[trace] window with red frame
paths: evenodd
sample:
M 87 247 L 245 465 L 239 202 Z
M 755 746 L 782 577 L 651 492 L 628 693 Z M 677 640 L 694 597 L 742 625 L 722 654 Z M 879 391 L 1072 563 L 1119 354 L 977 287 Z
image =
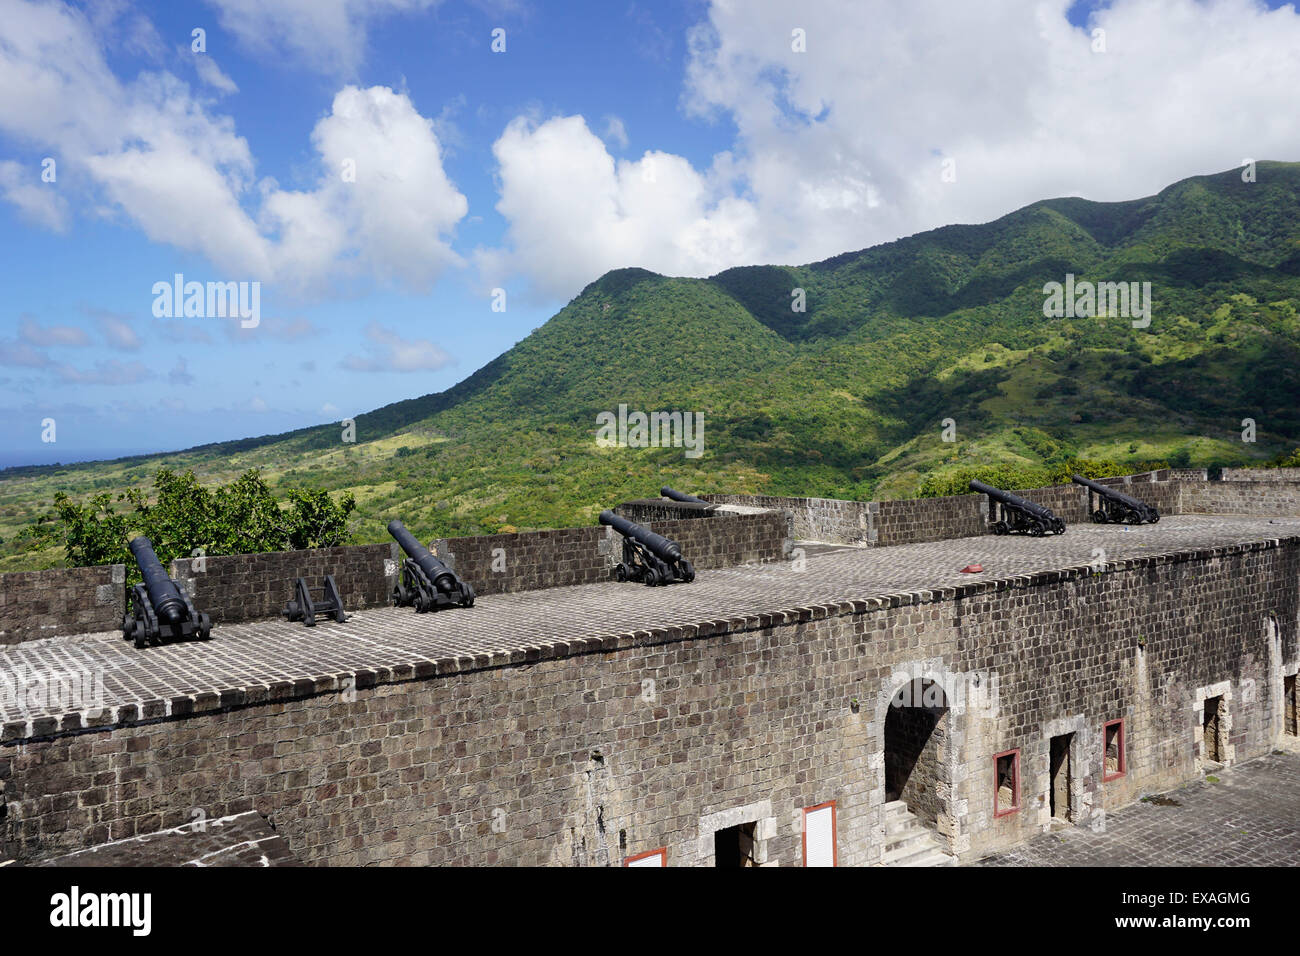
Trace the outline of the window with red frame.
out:
M 830 867 L 837 866 L 836 824 L 836 806 L 834 800 L 803 809 L 803 861 L 805 867 Z
M 995 771 L 995 817 L 1005 816 L 1020 809 L 1019 749 L 999 753 L 994 757 Z
M 623 867 L 666 867 L 666 848 L 662 848 L 625 858 L 623 862 Z
M 1103 746 L 1103 760 L 1104 764 L 1103 781 L 1107 781 L 1124 776 L 1126 772 L 1125 757 L 1125 745 L 1124 722 L 1122 718 L 1105 723 L 1104 727 Z

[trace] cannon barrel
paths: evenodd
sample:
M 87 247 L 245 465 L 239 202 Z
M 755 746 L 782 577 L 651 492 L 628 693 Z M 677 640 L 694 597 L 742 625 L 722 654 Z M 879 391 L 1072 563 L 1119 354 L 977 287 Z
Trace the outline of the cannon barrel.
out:
M 1100 495 L 1121 502 L 1131 508 L 1140 509 L 1145 509 L 1149 506 L 1111 487 L 1106 486 L 1087 478 L 1077 475 L 1072 475 L 1071 478 L 1074 483 L 1084 486 L 1096 492 Z
M 971 490 L 988 495 L 995 500 L 1011 505 L 1037 517 L 1046 518 L 1052 515 L 1050 509 L 1010 492 L 991 486 L 973 478 L 968 484 Z
M 140 569 L 149 599 L 159 620 L 166 624 L 175 625 L 184 620 L 186 615 L 186 605 L 183 597 L 163 567 L 154 550 L 151 542 L 147 537 L 141 536 L 131 540 L 128 545 Z
M 416 539 L 405 527 L 400 520 L 394 519 L 387 526 L 389 532 L 408 556 L 417 563 L 438 590 L 448 594 L 457 587 L 457 580 L 453 572 L 436 556 Z
M 693 503 L 710 504 L 702 499 L 690 494 L 677 491 L 667 486 L 661 487 L 661 495 L 675 501 L 687 503 Z
M 599 516 L 600 523 L 611 526 L 622 535 L 637 540 L 662 560 L 670 563 L 681 560 L 682 554 L 679 546 L 674 542 L 606 509 Z

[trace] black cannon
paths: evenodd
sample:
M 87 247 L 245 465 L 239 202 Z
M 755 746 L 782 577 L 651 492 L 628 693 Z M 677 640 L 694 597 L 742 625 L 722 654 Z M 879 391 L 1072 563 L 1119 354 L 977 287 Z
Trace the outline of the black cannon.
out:
M 989 496 L 991 504 L 997 502 L 997 519 L 990 525 L 994 534 L 1023 533 L 1040 536 L 1050 533 L 1061 534 L 1067 529 L 1064 521 L 1047 508 L 1017 495 L 996 488 L 977 480 L 972 479 L 969 483 L 970 489 Z
M 387 529 L 408 556 L 403 562 L 399 581 L 391 595 L 397 606 L 414 606 L 417 612 L 441 610 L 456 605 L 469 608 L 474 605 L 475 594 L 471 586 L 462 580 L 444 563 L 414 537 L 399 520 L 391 520 Z
M 135 585 L 129 596 L 129 610 L 123 622 L 124 637 L 133 641 L 138 649 L 172 640 L 209 639 L 212 625 L 208 615 L 197 611 L 189 597 L 177 583 L 167 575 L 148 538 L 141 536 L 130 540 L 129 546 L 143 577 L 143 583 Z
M 650 586 L 680 582 L 688 583 L 694 580 L 695 574 L 693 567 L 683 556 L 677 543 L 620 516 L 606 509 L 599 516 L 600 523 L 612 527 L 623 536 L 623 561 L 616 566 L 615 573 L 618 580 L 643 582 Z
M 667 486 L 661 487 L 661 495 L 672 500 L 680 502 L 688 503 L 711 504 L 702 499 L 690 494 L 677 491 Z
M 1157 509 L 1119 491 L 1078 475 L 1072 475 L 1072 481 L 1087 488 L 1089 492 L 1088 510 L 1094 523 L 1114 523 L 1137 524 L 1158 522 L 1159 516 Z M 1100 506 L 1094 510 L 1094 491 L 1098 497 L 1096 504 Z

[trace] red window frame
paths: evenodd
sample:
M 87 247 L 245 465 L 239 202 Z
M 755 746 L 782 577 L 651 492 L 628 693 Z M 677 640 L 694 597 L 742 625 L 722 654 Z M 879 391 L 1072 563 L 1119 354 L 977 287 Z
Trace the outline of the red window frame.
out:
M 993 755 L 994 769 L 994 818 L 1004 817 L 1017 812 L 1021 809 L 1021 784 L 1020 761 L 1020 748 L 1016 748 Z M 1013 806 L 1004 809 L 999 807 L 998 802 L 999 787 L 998 774 L 998 764 L 1001 759 L 1008 756 L 1013 757 Z
M 666 847 L 623 858 L 622 866 L 627 867 L 632 863 L 654 856 L 660 856 L 660 867 L 666 867 Z
M 1125 776 L 1127 771 L 1126 760 L 1126 735 L 1124 718 L 1114 719 L 1103 724 L 1102 782 L 1108 782 Z M 1113 773 L 1106 770 L 1106 745 L 1109 729 L 1118 725 L 1118 737 L 1119 769 Z
M 813 806 L 803 808 L 803 816 L 801 828 L 802 862 L 804 867 L 808 866 L 807 860 L 806 819 L 808 813 L 824 809 L 830 807 L 832 815 L 832 840 L 833 866 L 838 868 L 838 839 L 836 802 L 832 800 Z

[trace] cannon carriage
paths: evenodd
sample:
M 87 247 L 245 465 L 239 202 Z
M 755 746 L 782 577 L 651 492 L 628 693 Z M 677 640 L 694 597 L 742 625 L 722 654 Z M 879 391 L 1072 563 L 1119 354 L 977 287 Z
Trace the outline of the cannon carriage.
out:
M 972 478 L 968 485 L 972 490 L 987 495 L 997 507 L 997 516 L 990 526 L 995 534 L 1023 533 L 1038 536 L 1064 533 L 1066 526 L 1064 521 L 1047 508 L 1013 493 L 1001 490 Z
M 1088 489 L 1089 497 L 1088 510 L 1094 523 L 1122 523 L 1132 525 L 1159 522 L 1159 514 L 1156 508 L 1114 489 L 1078 475 L 1072 475 L 1072 481 Z M 1094 503 L 1094 494 L 1098 497 Z
M 123 635 L 138 648 L 179 640 L 209 640 L 212 626 L 209 616 L 198 611 L 182 587 L 167 574 L 147 537 L 139 536 L 129 541 L 129 547 L 143 576 L 143 582 L 134 586 L 128 594 L 128 611 L 123 622 Z
M 418 613 L 441 610 L 455 606 L 466 608 L 473 606 L 476 594 L 469 584 L 463 581 L 442 561 L 416 539 L 399 520 L 394 519 L 388 523 L 388 530 L 408 557 L 402 563 L 399 581 L 392 593 L 392 599 L 397 606 L 413 606 Z
M 677 582 L 688 583 L 694 580 L 695 572 L 689 561 L 685 559 L 677 543 L 606 509 L 599 516 L 600 523 L 611 527 L 623 536 L 623 560 L 614 567 L 617 580 L 642 582 L 649 586 L 668 584 Z

